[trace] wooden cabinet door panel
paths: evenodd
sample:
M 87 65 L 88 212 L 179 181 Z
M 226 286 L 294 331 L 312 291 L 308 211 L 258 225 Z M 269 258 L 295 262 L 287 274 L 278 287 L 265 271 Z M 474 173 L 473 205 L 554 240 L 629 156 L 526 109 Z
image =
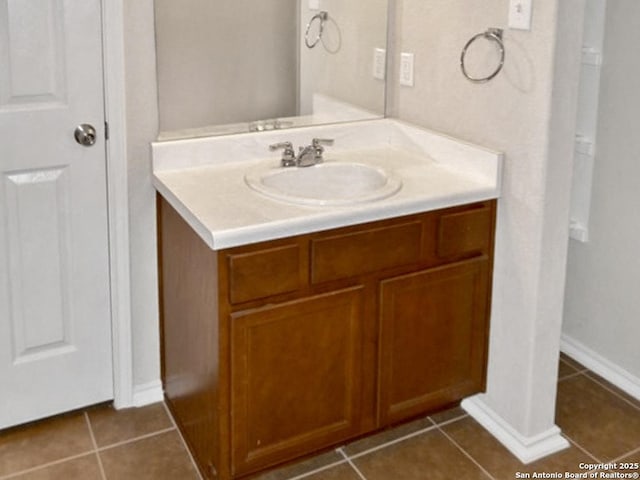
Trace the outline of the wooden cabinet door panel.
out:
M 363 287 L 356 287 L 344 290 L 232 314 L 231 324 L 232 346 L 232 461 L 234 474 L 244 474 L 265 466 L 299 456 L 301 452 L 307 452 L 332 444 L 359 433 L 361 417 L 360 406 L 362 402 Z
M 468 395 L 482 390 L 484 386 L 487 322 L 488 261 L 486 257 L 480 257 L 472 260 L 394 278 L 381 283 L 380 377 L 380 420 L 382 425 L 393 423 L 458 400 Z

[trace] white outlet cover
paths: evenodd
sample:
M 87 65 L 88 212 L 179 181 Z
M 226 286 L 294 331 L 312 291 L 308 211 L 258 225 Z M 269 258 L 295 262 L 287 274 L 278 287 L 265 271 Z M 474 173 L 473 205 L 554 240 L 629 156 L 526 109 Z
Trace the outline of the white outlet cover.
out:
M 400 66 L 400 76 L 399 81 L 400 85 L 414 87 L 414 53 L 401 53 Z
M 381 48 L 374 48 L 373 69 L 373 77 L 380 80 L 385 80 L 386 60 L 386 50 Z

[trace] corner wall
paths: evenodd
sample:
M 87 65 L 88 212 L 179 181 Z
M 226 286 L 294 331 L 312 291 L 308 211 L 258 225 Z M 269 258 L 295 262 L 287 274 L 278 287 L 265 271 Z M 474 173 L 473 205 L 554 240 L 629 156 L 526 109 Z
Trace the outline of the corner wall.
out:
M 155 203 L 155 191 L 151 182 L 151 151 L 150 144 L 158 135 L 158 115 L 155 56 L 153 0 L 137 0 L 133 2 L 124 2 L 124 17 L 126 85 L 127 155 L 128 166 L 131 306 L 134 402 L 158 401 L 162 399 L 160 381 L 159 338 Z
M 583 4 L 583 0 L 557 0 L 534 3 L 532 31 L 504 30 L 506 61 L 503 71 L 493 80 L 484 84 L 473 84 L 462 76 L 459 63 L 461 49 L 470 37 L 491 27 L 505 27 L 509 2 L 487 2 L 483 0 L 398 0 L 396 59 L 401 51 L 415 53 L 415 88 L 392 86 L 392 113 L 395 117 L 505 152 L 503 191 L 499 204 L 487 394 L 474 398 L 475 403 L 507 432 L 512 442 L 521 446 L 521 459 L 531 460 L 526 443 L 555 438 L 552 448 L 561 448 L 558 431 L 554 424 L 556 385 L 568 228 L 569 197 L 576 101 Z M 496 53 L 487 50 L 482 60 L 493 67 L 497 61 Z M 473 68 L 483 68 L 480 61 Z
M 579 359 L 592 369 L 605 376 L 615 373 L 628 382 L 625 389 L 636 396 L 640 395 L 640 349 L 637 344 L 640 337 L 640 296 L 637 289 L 640 284 L 640 258 L 638 246 L 640 235 L 640 199 L 638 181 L 640 177 L 640 137 L 638 133 L 638 113 L 640 109 L 640 93 L 637 80 L 640 76 L 640 58 L 637 54 L 637 47 L 640 43 L 640 3 L 635 0 L 616 0 L 607 2 L 607 12 L 601 81 L 595 165 L 593 178 L 591 212 L 589 223 L 589 241 L 585 243 L 574 242 L 570 243 L 563 333 L 576 354 L 587 355 Z M 602 371 L 603 366 L 610 371 Z

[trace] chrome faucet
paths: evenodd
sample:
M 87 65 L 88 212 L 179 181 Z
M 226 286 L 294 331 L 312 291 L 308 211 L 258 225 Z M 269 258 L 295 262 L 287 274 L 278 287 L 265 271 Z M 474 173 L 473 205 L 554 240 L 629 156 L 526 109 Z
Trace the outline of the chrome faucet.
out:
M 283 149 L 281 161 L 281 167 L 287 167 L 296 166 L 297 162 L 296 155 L 291 142 L 283 142 L 270 145 L 269 148 L 272 151 Z
M 323 162 L 324 145 L 333 145 L 334 139 L 327 139 L 313 138 L 311 145 L 303 147 L 299 147 L 299 154 L 296 156 L 291 142 L 283 142 L 270 145 L 269 148 L 272 151 L 283 149 L 281 164 L 284 168 L 293 166 L 304 167 L 312 166 Z

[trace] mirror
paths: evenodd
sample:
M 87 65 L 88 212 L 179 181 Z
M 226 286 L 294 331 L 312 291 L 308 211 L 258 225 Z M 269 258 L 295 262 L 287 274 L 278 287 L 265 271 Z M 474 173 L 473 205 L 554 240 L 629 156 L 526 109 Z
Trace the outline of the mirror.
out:
M 160 126 L 159 140 L 163 140 L 276 129 L 384 117 L 385 81 L 374 70 L 376 48 L 382 50 L 382 56 L 378 55 L 379 73 L 385 72 L 384 56 L 387 40 L 387 0 L 181 0 L 155 0 L 155 10 Z

